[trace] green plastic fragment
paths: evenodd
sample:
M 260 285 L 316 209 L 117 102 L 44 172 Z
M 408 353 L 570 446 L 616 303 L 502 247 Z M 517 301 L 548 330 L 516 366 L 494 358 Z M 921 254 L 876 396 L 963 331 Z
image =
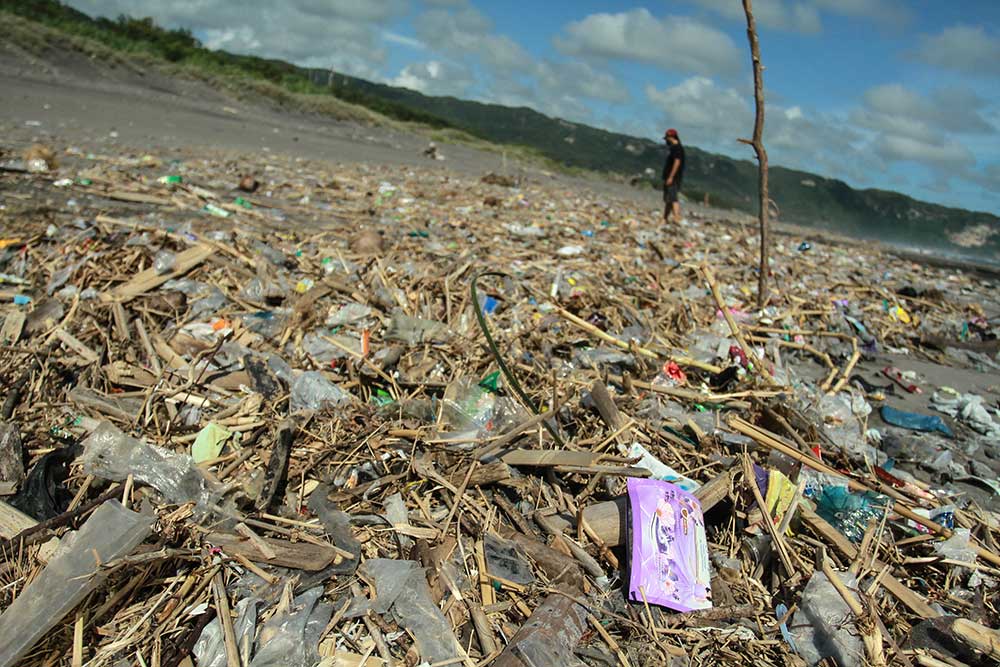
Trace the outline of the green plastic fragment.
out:
M 391 404 L 395 402 L 391 395 L 385 390 L 378 387 L 375 392 L 371 397 L 371 402 L 380 407 Z
M 484 377 L 479 383 L 479 387 L 495 393 L 499 391 L 498 382 L 499 384 L 500 371 L 495 371 Z

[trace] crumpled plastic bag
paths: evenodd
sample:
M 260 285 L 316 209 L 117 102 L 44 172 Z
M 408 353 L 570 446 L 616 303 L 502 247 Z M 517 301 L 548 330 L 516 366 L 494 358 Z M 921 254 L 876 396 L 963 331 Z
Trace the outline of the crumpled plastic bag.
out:
M 371 603 L 371 608 L 377 613 L 383 614 L 390 610 L 395 620 L 413 635 L 422 661 L 433 664 L 459 658 L 458 645 L 450 624 L 433 600 L 423 569 L 418 562 L 390 559 L 368 559 L 358 568 L 363 577 L 375 585 L 376 597 Z
M 338 407 L 350 402 L 351 396 L 326 378 L 318 371 L 308 371 L 300 374 L 292 383 L 291 388 L 290 407 L 292 412 L 307 410 L 317 410 Z
M 224 637 L 219 618 L 215 617 L 204 629 L 193 647 L 193 652 L 197 660 L 198 667 L 226 667 L 227 663 Z M 256 628 L 257 606 L 260 600 L 251 597 L 240 600 L 236 605 L 237 618 L 234 624 L 234 628 L 237 646 L 242 652 L 247 637 L 249 637 L 249 646 L 253 645 Z M 240 656 L 244 659 L 249 660 L 249 656 Z
M 392 317 L 383 336 L 384 340 L 397 340 L 410 345 L 416 345 L 421 343 L 444 342 L 448 339 L 449 333 L 446 325 L 440 322 L 407 316 L 400 312 L 396 312 Z
M 956 528 L 951 536 L 942 542 L 938 542 L 933 545 L 935 552 L 946 559 L 958 561 L 965 563 L 974 564 L 978 553 L 976 548 L 971 544 L 971 534 L 969 529 L 965 528 Z
M 1000 438 L 1000 425 L 993 418 L 983 404 L 982 397 L 972 394 L 961 394 L 951 391 L 940 391 L 934 393 L 931 399 L 931 405 L 937 410 L 952 417 L 959 419 L 981 434 L 995 438 Z
M 131 474 L 135 480 L 154 488 L 169 502 L 179 504 L 194 502 L 198 511 L 205 513 L 218 508 L 223 490 L 205 477 L 190 456 L 171 452 L 148 444 L 123 433 L 109 422 L 104 421 L 82 442 L 83 452 L 79 459 L 85 472 L 111 481 L 123 481 Z
M 839 665 L 864 665 L 864 650 L 862 642 L 854 626 L 854 615 L 823 571 L 815 571 L 802 594 L 800 605 L 789 624 L 796 645 L 802 658 L 811 666 L 818 664 L 824 657 L 833 657 Z M 848 572 L 838 575 L 849 590 L 857 586 L 856 577 Z
M 312 667 L 320 661 L 318 647 L 321 634 L 332 617 L 333 605 L 317 602 L 324 592 L 321 586 L 306 591 L 294 599 L 290 608 L 283 612 L 277 613 L 266 622 L 261 630 L 256 654 L 250 663 L 250 667 Z

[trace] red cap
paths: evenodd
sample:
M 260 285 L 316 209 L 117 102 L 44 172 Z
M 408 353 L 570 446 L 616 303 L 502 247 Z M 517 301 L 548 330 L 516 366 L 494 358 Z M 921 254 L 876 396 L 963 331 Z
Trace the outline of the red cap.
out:
M 676 138 L 678 137 L 678 133 L 676 129 L 672 128 L 666 130 L 665 135 L 667 137 L 671 137 Z

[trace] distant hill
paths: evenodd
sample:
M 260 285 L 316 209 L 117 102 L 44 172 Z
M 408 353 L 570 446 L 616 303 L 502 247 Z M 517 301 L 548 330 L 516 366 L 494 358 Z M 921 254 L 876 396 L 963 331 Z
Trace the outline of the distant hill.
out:
M 556 162 L 571 167 L 636 177 L 651 168 L 658 175 L 662 165 L 663 147 L 656 142 L 550 117 L 528 108 L 514 108 L 444 97 L 435 97 L 326 70 L 306 69 L 281 61 L 207 50 L 186 30 L 164 30 L 149 20 L 121 16 L 117 20 L 91 18 L 54 0 L 0 0 L 0 9 L 79 35 L 96 39 L 107 46 L 124 51 L 140 52 L 172 62 L 206 69 L 218 75 L 262 79 L 297 93 L 332 95 L 396 119 L 442 128 L 454 127 L 491 143 L 523 145 Z M 780 210 L 780 220 L 858 237 L 923 248 L 980 261 L 1000 263 L 1000 218 L 991 214 L 967 211 L 919 201 L 899 193 L 873 189 L 856 190 L 841 181 L 772 165 L 770 172 L 770 194 Z M 753 213 L 757 209 L 756 164 L 748 160 L 738 160 L 687 146 L 685 194 L 700 201 L 707 193 L 713 205 Z
M 779 208 L 781 220 L 887 242 L 944 250 L 994 262 L 1000 260 L 1000 218 L 988 213 L 967 211 L 920 201 L 899 193 L 874 189 L 857 190 L 838 180 L 772 165 L 770 172 L 770 195 Z M 333 94 L 349 97 L 353 93 L 382 99 L 436 116 L 481 138 L 498 143 L 523 144 L 560 163 L 585 169 L 633 175 L 652 169 L 659 177 L 665 151 L 660 143 L 550 117 L 528 108 L 513 108 L 446 97 L 433 97 L 409 90 L 338 74 L 332 79 Z M 689 162 L 685 176 L 685 192 L 700 201 L 707 192 L 713 205 L 754 213 L 757 209 L 757 163 L 735 159 L 686 146 Z M 948 238 L 981 225 L 995 233 L 983 246 L 962 248 Z M 330 82 L 327 72 L 310 72 L 311 76 Z

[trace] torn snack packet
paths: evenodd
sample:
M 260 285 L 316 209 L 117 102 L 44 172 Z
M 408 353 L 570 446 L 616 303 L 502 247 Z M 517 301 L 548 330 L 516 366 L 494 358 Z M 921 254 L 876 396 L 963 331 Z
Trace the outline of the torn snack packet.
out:
M 630 552 L 629 565 L 629 600 L 654 604 L 682 612 L 711 608 L 710 575 L 707 543 L 701 506 L 698 499 L 675 484 L 652 479 L 628 478 L 627 483 L 629 503 Z

